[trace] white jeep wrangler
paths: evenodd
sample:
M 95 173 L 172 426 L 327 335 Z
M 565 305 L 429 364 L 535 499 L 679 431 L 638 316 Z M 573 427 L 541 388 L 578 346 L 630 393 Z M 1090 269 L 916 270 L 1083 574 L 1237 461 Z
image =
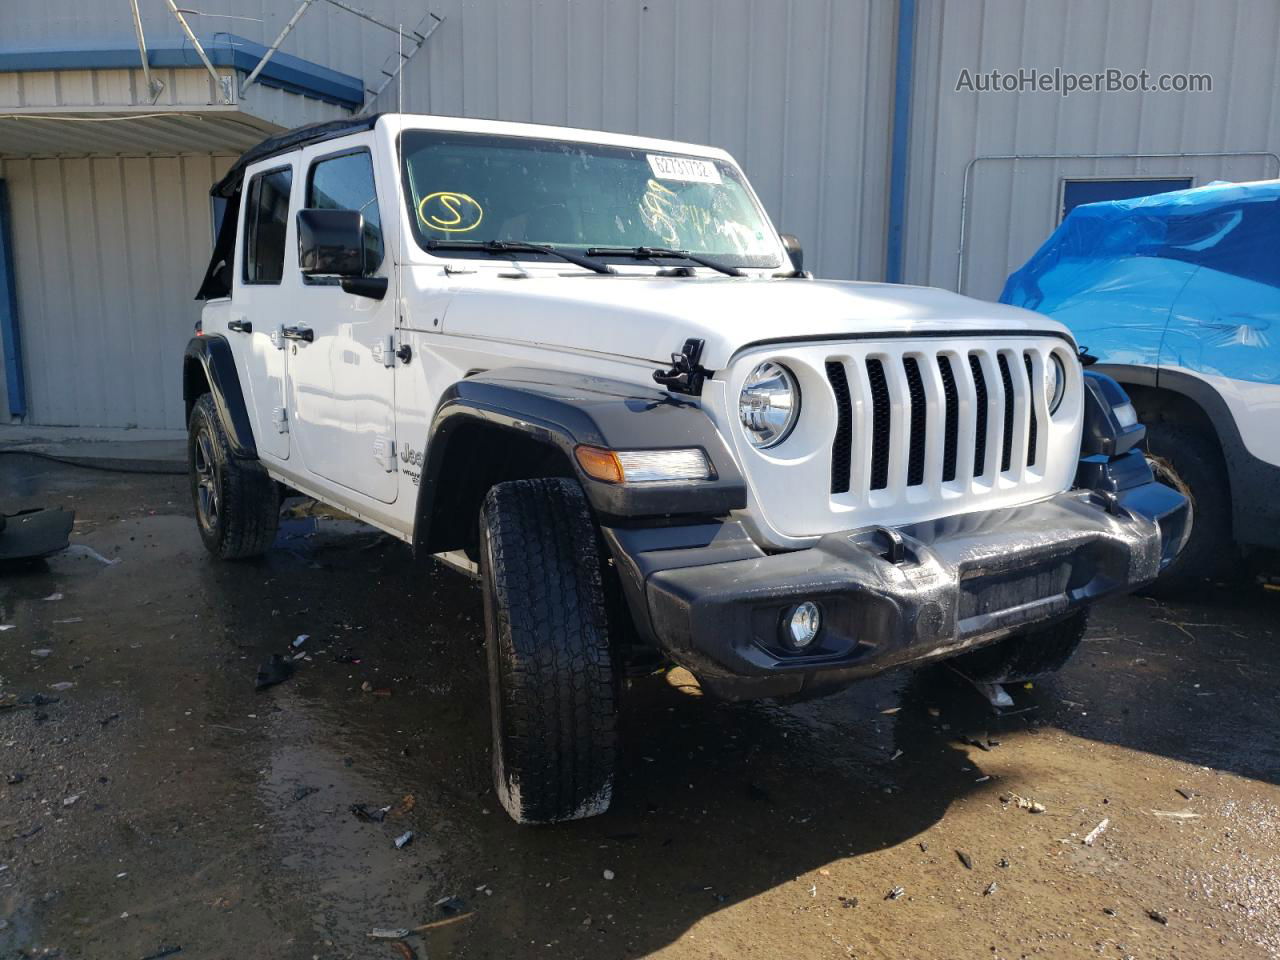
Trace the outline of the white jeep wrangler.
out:
M 794 239 L 777 233 L 733 158 L 718 149 L 604 133 L 486 121 L 389 114 L 306 127 L 270 138 L 244 155 L 212 190 L 227 206 L 200 298 L 207 304 L 184 359 L 192 492 L 203 542 L 222 559 L 253 557 L 273 544 L 282 486 L 331 504 L 413 545 L 477 570 L 483 584 L 497 795 L 517 822 L 550 822 L 590 816 L 608 808 L 618 755 L 614 725 L 620 678 L 626 671 L 673 661 L 688 668 L 709 693 L 734 698 L 811 695 L 899 665 L 953 656 L 976 681 L 1012 680 L 1060 668 L 1080 640 L 1087 606 L 1102 596 L 1150 582 L 1183 542 L 1186 508 L 1182 496 L 1155 482 L 1136 444 L 1144 432 L 1115 382 L 1088 373 L 1068 330 L 1041 315 L 925 288 L 812 280 Z

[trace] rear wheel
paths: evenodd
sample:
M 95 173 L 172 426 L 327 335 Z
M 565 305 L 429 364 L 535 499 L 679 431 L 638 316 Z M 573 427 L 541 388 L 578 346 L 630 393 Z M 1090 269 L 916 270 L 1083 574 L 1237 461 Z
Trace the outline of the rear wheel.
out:
M 258 462 L 238 460 L 232 456 L 227 438 L 211 394 L 204 394 L 194 404 L 189 421 L 188 454 L 190 486 L 201 538 L 208 551 L 221 559 L 234 560 L 259 556 L 274 542 L 278 523 L 279 507 L 279 488 Z
M 580 819 L 603 813 L 611 801 L 617 746 L 615 723 L 616 692 L 595 526 L 578 484 L 564 479 L 534 479 L 498 484 L 486 496 L 480 515 L 480 565 L 484 600 L 493 741 L 493 775 L 499 801 L 517 823 L 549 823 Z
M 1065 619 L 1043 627 L 1015 634 L 972 652 L 951 659 L 948 663 L 970 680 L 980 683 L 1001 683 L 1029 680 L 1055 673 L 1066 665 L 1083 638 L 1088 621 L 1088 611 L 1078 611 Z
M 1189 534 L 1182 549 L 1153 585 L 1143 591 L 1153 595 L 1171 597 L 1201 579 L 1225 574 L 1235 553 L 1231 532 L 1231 502 L 1228 478 L 1221 454 L 1212 438 L 1198 430 L 1179 422 L 1157 421 L 1149 425 L 1146 442 L 1147 457 L 1156 479 L 1185 495 L 1191 505 L 1188 518 Z

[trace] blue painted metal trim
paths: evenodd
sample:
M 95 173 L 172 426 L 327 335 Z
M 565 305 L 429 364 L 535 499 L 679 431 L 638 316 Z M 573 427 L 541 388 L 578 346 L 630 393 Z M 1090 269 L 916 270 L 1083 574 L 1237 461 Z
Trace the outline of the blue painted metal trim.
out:
M 257 78 L 257 83 L 353 109 L 363 104 L 364 88 L 360 79 L 278 51 Z M 0 51 L 0 72 L 95 69 L 125 69 L 139 66 L 139 55 L 136 47 L 114 48 Z M 266 51 L 267 47 L 233 34 L 219 33 L 213 41 L 205 44 L 206 53 L 215 65 L 249 73 Z M 184 43 L 155 46 L 148 48 L 149 65 L 156 68 L 202 67 L 201 62 L 193 47 Z
M 26 417 L 26 395 L 22 356 L 15 273 L 12 254 L 12 236 L 7 183 L 0 178 L 0 341 L 2 341 L 9 416 L 14 417 Z
M 886 255 L 885 280 L 894 283 L 902 282 L 903 241 L 908 164 L 908 149 L 912 87 L 916 10 L 916 0 L 899 0 L 898 9 L 894 80 L 894 104 L 890 164 L 890 187 Z

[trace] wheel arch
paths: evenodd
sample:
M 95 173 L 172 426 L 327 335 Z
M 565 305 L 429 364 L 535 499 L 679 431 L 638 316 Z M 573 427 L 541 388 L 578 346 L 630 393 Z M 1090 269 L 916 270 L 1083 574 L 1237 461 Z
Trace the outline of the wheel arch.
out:
M 195 402 L 204 393 L 211 394 L 233 455 L 240 459 L 257 459 L 256 445 L 233 353 L 225 338 L 217 334 L 195 336 L 189 341 L 184 354 L 183 371 L 183 393 L 186 415 L 189 420 Z
M 572 477 L 580 483 L 594 512 L 602 522 L 627 522 L 666 516 L 722 516 L 746 505 L 746 487 L 731 454 L 707 415 L 697 404 L 621 381 L 544 369 L 511 368 L 480 373 L 446 389 L 432 420 L 422 459 L 414 526 L 414 548 L 430 553 L 470 546 L 481 500 L 496 482 L 550 476 Z M 709 458 L 715 475 L 709 480 L 644 485 L 610 484 L 588 477 L 578 465 L 573 452 L 581 444 L 617 449 L 702 448 Z

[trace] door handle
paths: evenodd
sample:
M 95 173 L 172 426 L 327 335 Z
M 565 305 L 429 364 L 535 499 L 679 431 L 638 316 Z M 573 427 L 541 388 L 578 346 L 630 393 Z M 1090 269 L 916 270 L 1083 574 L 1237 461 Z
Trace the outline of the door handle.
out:
M 311 328 L 303 326 L 285 326 L 282 330 L 282 336 L 287 339 L 309 342 L 314 342 L 314 334 Z
M 227 325 L 230 331 L 248 334 L 253 332 L 252 322 L 237 319 L 229 321 Z

